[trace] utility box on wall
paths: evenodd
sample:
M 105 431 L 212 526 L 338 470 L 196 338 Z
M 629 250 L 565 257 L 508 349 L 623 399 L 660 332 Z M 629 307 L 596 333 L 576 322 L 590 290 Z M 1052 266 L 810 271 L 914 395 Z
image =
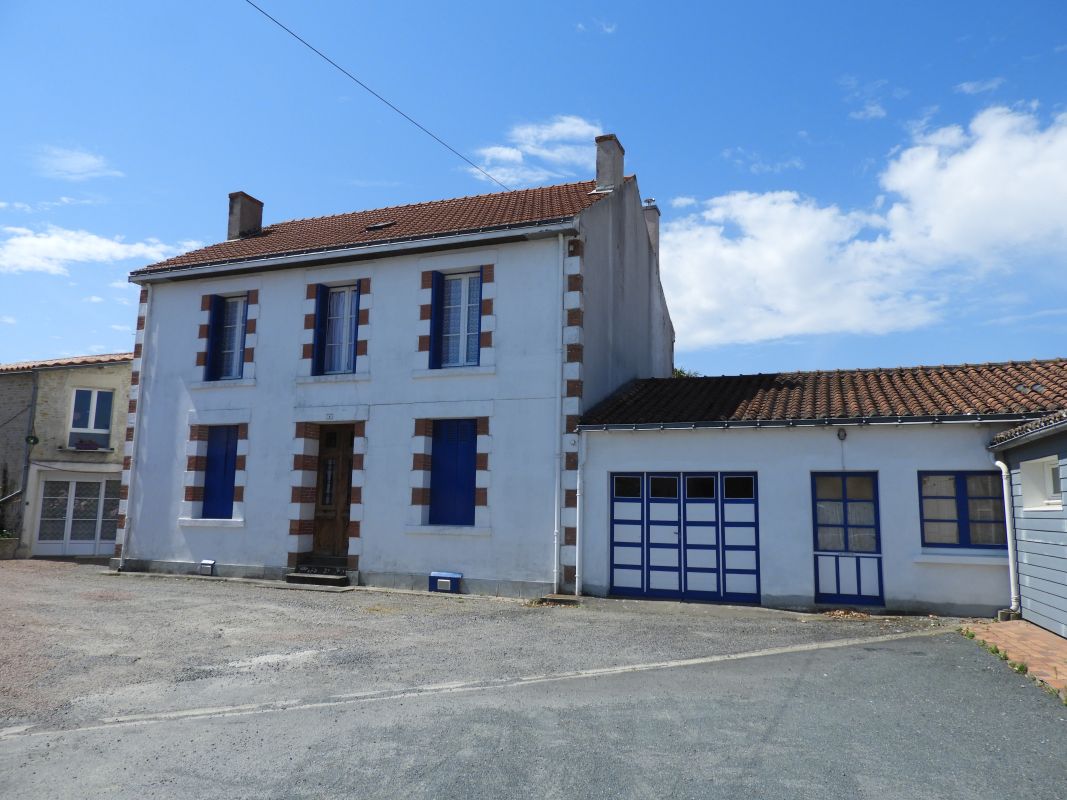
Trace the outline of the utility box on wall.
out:
M 430 573 L 429 580 L 429 591 L 434 592 L 455 593 L 459 593 L 462 574 L 454 572 L 436 571 Z

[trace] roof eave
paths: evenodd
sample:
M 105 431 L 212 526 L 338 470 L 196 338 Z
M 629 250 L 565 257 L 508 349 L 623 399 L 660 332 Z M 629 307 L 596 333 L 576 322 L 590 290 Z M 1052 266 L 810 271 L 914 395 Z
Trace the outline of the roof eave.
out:
M 575 231 L 578 214 L 530 224 L 500 226 L 453 233 L 404 238 L 345 247 L 299 251 L 270 256 L 228 260 L 206 264 L 165 268 L 146 268 L 130 273 L 130 281 L 139 284 L 184 277 L 290 268 L 297 265 L 386 256 L 427 249 L 451 248 L 515 238 L 528 239 Z
M 638 430 L 678 430 L 744 428 L 779 428 L 914 424 L 954 424 L 969 423 L 974 424 L 1004 422 L 1024 422 L 1042 417 L 1048 412 L 1032 413 L 1001 413 L 957 415 L 877 416 L 857 417 L 755 420 L 712 420 L 688 422 L 604 423 L 587 423 L 577 425 L 577 431 Z
M 1063 432 L 1067 432 L 1067 417 L 1052 424 L 1005 439 L 999 442 L 993 442 L 986 448 L 993 452 L 1006 450 Z

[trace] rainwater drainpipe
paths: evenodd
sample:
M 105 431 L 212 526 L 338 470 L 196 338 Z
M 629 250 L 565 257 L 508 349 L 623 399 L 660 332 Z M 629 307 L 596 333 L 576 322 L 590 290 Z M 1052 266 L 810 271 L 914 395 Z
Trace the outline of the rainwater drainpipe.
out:
M 584 432 L 578 432 L 578 455 L 576 497 L 575 564 L 575 596 L 581 596 L 583 588 L 582 527 L 584 482 L 584 467 L 586 448 L 586 436 Z
M 561 501 L 563 437 L 565 434 L 563 416 L 563 366 L 565 361 L 563 325 L 564 321 L 564 300 L 566 292 L 564 261 L 565 255 L 564 235 L 560 232 L 557 236 L 558 244 L 558 285 L 560 292 L 557 311 L 557 327 L 558 335 L 556 397 L 557 408 L 556 419 L 557 434 L 555 438 L 554 485 L 553 579 L 553 594 L 559 593 L 561 565 L 560 561 Z
M 1009 565 L 1009 574 L 1011 603 L 1010 610 L 1014 613 L 1019 613 L 1021 609 L 1021 596 L 1019 583 L 1016 538 L 1012 504 L 1012 489 L 1010 473 L 1008 465 L 994 456 L 994 463 L 1001 470 Z

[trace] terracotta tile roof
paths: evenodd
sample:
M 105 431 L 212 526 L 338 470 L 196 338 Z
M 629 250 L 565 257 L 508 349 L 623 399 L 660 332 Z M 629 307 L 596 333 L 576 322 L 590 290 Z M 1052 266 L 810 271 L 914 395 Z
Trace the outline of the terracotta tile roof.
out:
M 1021 439 L 1035 438 L 1036 434 L 1044 435 L 1052 433 L 1056 430 L 1063 428 L 1067 429 L 1067 410 L 1062 410 L 1006 430 L 996 435 L 990 444 L 990 448 L 998 448 Z
M 120 353 L 93 355 L 74 356 L 45 360 L 16 362 L 5 364 L 0 364 L 0 373 L 23 372 L 39 368 L 84 366 L 112 364 L 133 361 L 133 352 Z
M 688 423 L 756 422 L 984 415 L 1033 415 L 1067 408 L 1067 358 L 1043 361 L 994 363 L 971 365 L 767 374 L 697 378 L 650 379 L 634 381 L 589 411 L 582 419 L 582 426 Z
M 324 251 L 352 246 L 403 241 L 519 226 L 542 224 L 573 217 L 606 195 L 590 194 L 595 187 L 595 180 L 561 185 L 442 200 L 356 212 L 332 216 L 285 221 L 264 227 L 260 234 L 213 244 L 137 270 L 134 276 L 155 271 L 207 265 L 281 255 Z

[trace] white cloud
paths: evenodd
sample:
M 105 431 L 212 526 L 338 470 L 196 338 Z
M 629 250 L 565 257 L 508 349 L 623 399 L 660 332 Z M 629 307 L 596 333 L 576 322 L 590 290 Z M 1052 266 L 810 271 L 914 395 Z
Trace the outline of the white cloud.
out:
M 177 249 L 154 239 L 129 243 L 124 242 L 121 237 L 107 238 L 82 230 L 74 230 L 49 225 L 41 232 L 22 227 L 0 227 L 0 273 L 36 271 L 60 275 L 68 275 L 68 267 L 75 263 L 108 263 L 132 259 L 148 262 L 160 260 L 177 252 Z
M 95 354 L 102 353 L 106 352 L 107 348 L 103 345 L 99 344 L 93 344 L 87 348 L 89 352 Z
M 124 173 L 110 166 L 104 157 L 84 150 L 63 148 L 54 146 L 45 146 L 40 149 L 37 158 L 38 168 L 43 176 L 73 181 L 80 181 L 102 177 L 123 177 Z
M 861 109 L 849 113 L 850 118 L 858 120 L 865 120 L 880 119 L 886 117 L 887 113 L 885 109 L 879 102 L 873 101 L 867 101 Z
M 132 332 L 132 328 L 128 325 L 116 324 L 112 324 L 109 326 L 112 330 L 120 332 L 128 333 Z
M 792 192 L 734 193 L 706 200 L 698 212 L 664 226 L 662 240 L 663 279 L 677 330 L 680 350 L 817 333 L 882 333 L 920 328 L 944 316 L 967 291 L 978 291 L 984 277 L 1041 264 L 1050 270 L 1067 268 L 1067 216 L 1062 213 L 1063 186 L 1067 186 L 1067 112 L 1043 126 L 1032 113 L 999 107 L 979 112 L 967 126 L 914 131 L 910 142 L 890 156 L 879 176 L 884 202 L 876 211 L 841 209 Z
M 956 92 L 972 95 L 996 90 L 998 88 L 1005 83 L 1004 77 L 996 77 L 988 80 L 962 82 L 954 87 Z
M 0 201 L 0 210 L 10 209 L 20 211 L 29 212 L 33 210 L 31 205 L 23 202 L 11 201 Z
M 695 197 L 689 196 L 681 196 L 671 199 L 670 204 L 672 208 L 677 208 L 677 209 L 690 207 L 696 205 L 698 201 Z
M 103 298 L 99 296 L 93 295 L 89 296 L 83 298 L 83 302 L 94 303 L 103 303 Z
M 803 169 L 805 165 L 802 159 L 794 157 L 778 161 L 768 161 L 758 154 L 740 147 L 732 147 L 722 151 L 722 157 L 730 161 L 737 167 L 748 171 L 754 174 L 777 174 L 792 169 Z
M 17 324 L 16 318 L 9 315 L 0 316 L 0 323 L 4 324 L 13 325 Z
M 139 288 L 136 285 L 125 280 L 117 280 L 111 282 L 108 284 L 110 288 L 118 289 L 122 290 L 127 289 L 135 289 Z
M 617 23 L 604 21 L 597 19 L 595 22 L 602 33 L 610 35 L 616 32 L 617 28 Z
M 591 173 L 595 168 L 595 149 L 594 138 L 602 132 L 599 124 L 574 115 L 558 115 L 549 121 L 516 125 L 508 132 L 506 144 L 494 144 L 477 150 L 481 167 L 508 186 L 515 187 L 537 184 L 552 180 L 565 180 L 574 178 L 577 172 Z M 469 173 L 482 180 L 488 179 L 471 167 Z

